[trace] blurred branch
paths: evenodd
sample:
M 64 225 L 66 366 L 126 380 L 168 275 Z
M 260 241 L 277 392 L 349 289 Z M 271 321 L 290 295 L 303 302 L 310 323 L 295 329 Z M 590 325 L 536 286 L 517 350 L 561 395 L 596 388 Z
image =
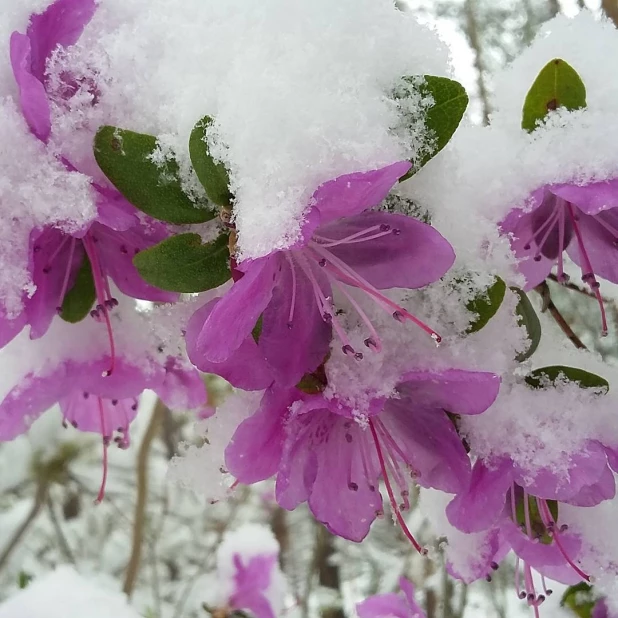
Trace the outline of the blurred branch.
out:
M 333 536 L 320 524 L 317 529 L 317 549 L 315 557 L 315 565 L 318 575 L 320 585 L 334 591 L 339 601 L 336 605 L 332 605 L 321 610 L 322 618 L 345 618 L 345 614 L 342 609 L 340 604 L 341 594 L 341 585 L 339 567 L 331 561 L 335 551 L 333 540 Z
M 554 320 L 567 337 L 577 349 L 588 349 L 574 332 L 552 300 L 550 290 L 548 285 L 545 281 L 533 289 L 541 296 L 543 304 L 542 307 L 542 312 L 548 311 Z
M 128 597 L 132 595 L 140 567 L 145 524 L 148 493 L 148 462 L 151 445 L 157 435 L 164 416 L 165 406 L 159 399 L 154 408 L 150 422 L 139 449 L 137 460 L 137 495 L 133 527 L 133 538 L 131 554 L 126 570 L 123 591 Z
M 49 497 L 47 503 L 48 512 L 58 540 L 60 549 L 67 561 L 75 565 L 76 563 L 75 557 L 62 530 L 60 523 L 56 514 L 53 502 Z
M 45 505 L 48 493 L 49 486 L 47 482 L 42 480 L 38 484 L 33 505 L 26 518 L 16 531 L 0 555 L 0 570 L 2 570 L 6 565 L 13 552 L 19 544 L 30 527 L 35 521 Z
M 483 123 L 488 125 L 490 109 L 488 89 L 485 80 L 486 69 L 483 57 L 482 46 L 476 12 L 476 0 L 466 0 L 464 7 L 464 30 L 470 46 L 474 54 L 474 66 L 477 73 L 477 82 L 479 94 L 482 104 Z
M 550 17 L 554 17 L 560 13 L 561 11 L 561 7 L 559 1 L 560 0 L 548 0 L 548 6 Z
M 618 0 L 601 0 L 601 5 L 602 9 L 609 18 L 613 21 L 616 26 L 618 26 Z

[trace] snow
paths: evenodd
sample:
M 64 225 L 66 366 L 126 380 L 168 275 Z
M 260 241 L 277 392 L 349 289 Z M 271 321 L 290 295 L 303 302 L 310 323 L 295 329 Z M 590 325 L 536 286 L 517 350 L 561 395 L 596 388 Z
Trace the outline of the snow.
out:
M 86 616 L 90 618 L 140 618 L 139 614 L 129 606 L 122 593 L 102 587 L 89 578 L 82 576 L 71 567 L 63 566 L 45 576 L 37 579 L 0 606 L 0 618 L 82 618 Z
M 269 0 L 255 4 L 234 0 L 224 3 L 213 0 L 102 0 L 99 10 L 70 55 L 71 65 L 99 74 L 100 94 L 98 106 L 65 111 L 64 126 L 92 126 L 105 122 L 160 136 L 166 148 L 174 149 L 184 170 L 188 170 L 188 135 L 197 121 L 207 114 L 216 118 L 208 137 L 212 153 L 227 165 L 236 199 L 235 214 L 243 256 L 255 257 L 291 243 L 299 232 L 300 219 L 316 186 L 330 178 L 349 172 L 372 169 L 413 155 L 424 146 L 427 135 L 417 122 L 402 132 L 398 110 L 390 94 L 403 75 L 450 74 L 447 50 L 431 30 L 418 24 L 411 15 L 397 10 L 390 0 L 342 0 L 334 4 L 329 0 Z M 84 148 L 70 140 L 71 157 L 82 162 L 90 158 Z M 186 181 L 195 186 L 190 173 Z M 62 70 L 61 61 L 54 70 Z

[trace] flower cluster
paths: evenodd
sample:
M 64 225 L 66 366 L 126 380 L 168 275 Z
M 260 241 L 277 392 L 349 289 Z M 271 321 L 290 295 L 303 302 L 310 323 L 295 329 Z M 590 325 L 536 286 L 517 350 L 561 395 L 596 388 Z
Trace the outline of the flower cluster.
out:
M 0 403 L 0 440 L 12 440 L 45 410 L 58 403 L 66 425 L 102 435 L 105 475 L 97 499 L 103 500 L 110 442 L 126 449 L 142 391 L 150 388 L 169 407 L 211 416 L 202 374 L 219 375 L 239 391 L 255 392 L 255 405 L 242 407 L 216 466 L 234 478 L 233 487 L 274 478 L 277 505 L 292 510 L 302 503 L 333 534 L 358 543 L 367 537 L 374 521 L 389 512 L 418 553 L 429 553 L 410 529 L 409 516 L 418 495 L 441 494 L 450 574 L 466 582 L 490 576 L 511 551 L 516 556 L 516 592 L 536 613 L 552 590 L 546 578 L 573 585 L 615 568 L 615 559 L 601 560 L 577 513 L 592 513 L 615 498 L 618 467 L 618 434 L 608 382 L 591 371 L 602 365 L 592 355 L 539 344 L 542 322 L 525 292 L 544 286 L 548 277 L 567 285 L 568 256 L 580 269 L 585 292 L 599 303 L 602 335 L 608 335 L 607 299 L 601 295 L 599 278 L 618 284 L 618 175 L 579 171 L 570 178 L 544 177 L 515 195 L 491 193 L 497 208 L 486 213 L 470 198 L 470 216 L 432 199 L 427 183 L 451 185 L 440 172 L 457 154 L 464 164 L 475 157 L 464 137 L 426 167 L 450 139 L 465 111 L 463 87 L 446 77 L 406 77 L 377 97 L 389 105 L 391 152 L 342 166 L 333 159 L 331 175 L 309 175 L 302 193 L 302 211 L 289 235 L 274 243 L 256 242 L 256 218 L 248 217 L 241 166 L 230 165 L 239 140 L 226 143 L 225 123 L 204 115 L 189 137 L 189 159 L 154 136 L 103 124 L 124 117 L 108 105 L 115 82 L 87 50 L 97 44 L 85 34 L 103 4 L 90 0 L 55 0 L 10 39 L 10 56 L 22 126 L 29 140 L 64 182 L 84 181 L 88 198 L 80 216 L 57 215 L 29 226 L 17 216 L 26 284 L 7 289 L 0 302 L 0 354 L 7 366 Z M 588 126 L 585 89 L 579 75 L 561 59 L 548 59 L 524 103 L 523 124 L 517 135 L 529 147 Z M 227 610 L 249 610 L 259 618 L 278 616 L 268 592 L 278 576 L 276 551 L 231 554 L 234 588 L 216 602 Z M 410 582 L 401 579 L 402 595 L 380 595 L 358 605 L 359 616 L 421 617 Z M 403 125 L 420 116 L 421 132 L 393 128 L 393 113 Z M 262 211 L 264 229 L 274 224 Z M 454 191 L 466 193 L 463 179 Z M 607 611 L 602 600 L 594 612 Z M 71 125 L 70 147 L 64 142 Z

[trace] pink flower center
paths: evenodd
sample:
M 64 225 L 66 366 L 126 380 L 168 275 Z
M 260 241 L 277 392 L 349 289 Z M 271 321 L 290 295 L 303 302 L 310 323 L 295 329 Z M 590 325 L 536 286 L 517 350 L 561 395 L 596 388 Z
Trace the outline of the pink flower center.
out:
M 399 235 L 401 230 L 391 228 L 388 224 L 371 226 L 338 240 L 324 237 L 316 234 L 303 250 L 284 252 L 292 273 L 292 298 L 288 321 L 291 326 L 295 311 L 297 275 L 296 266 L 300 269 L 311 283 L 317 305 L 324 321 L 331 324 L 342 345 L 342 349 L 345 354 L 362 361 L 363 353 L 355 350 L 337 316 L 337 310 L 333 303 L 332 295 L 328 295 L 320 285 L 314 269 L 316 265 L 326 277 L 331 289 L 337 289 L 349 302 L 367 329 L 369 335 L 364 341 L 365 346 L 376 353 L 382 349 L 382 343 L 377 330 L 366 313 L 346 288 L 349 285 L 361 290 L 383 309 L 389 312 L 397 322 L 411 321 L 427 333 L 439 344 L 442 338 L 438 333 L 377 289 L 344 261 L 335 255 L 330 249 L 339 246 L 369 242 L 386 236 Z
M 589 286 L 599 305 L 602 324 L 601 336 L 607 336 L 608 330 L 605 307 L 600 291 L 600 284 L 596 278 L 586 246 L 580 223 L 581 212 L 577 207 L 561 198 L 554 196 L 551 202 L 547 201 L 552 207 L 551 214 L 543 218 L 523 247 L 525 251 L 530 251 L 533 245 L 537 248 L 532 258 L 536 261 L 541 261 L 544 257 L 553 258 L 557 256 L 557 280 L 565 284 L 569 279 L 568 275 L 564 272 L 563 253 L 571 242 L 573 234 L 576 241 L 581 263 L 582 281 Z M 618 245 L 618 231 L 608 222 L 603 219 L 601 213 L 593 219 L 613 235 L 615 239 L 614 243 Z

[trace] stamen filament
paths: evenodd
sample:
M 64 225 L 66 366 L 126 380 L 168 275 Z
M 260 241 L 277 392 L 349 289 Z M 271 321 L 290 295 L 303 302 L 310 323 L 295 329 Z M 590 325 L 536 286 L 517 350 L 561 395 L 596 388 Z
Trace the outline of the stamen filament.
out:
M 62 307 L 67 290 L 69 281 L 76 243 L 76 239 L 73 237 L 71 237 L 71 243 L 69 251 L 69 255 L 61 289 L 58 301 L 57 309 L 60 311 Z
M 385 462 L 377 434 L 371 418 L 368 422 L 374 442 L 382 474 L 387 490 L 392 509 L 404 534 L 410 541 L 416 550 L 423 555 L 427 555 L 427 550 L 421 547 L 409 530 L 400 511 L 391 486 L 388 476 Z
M 99 504 L 104 500 L 108 471 L 108 457 L 109 437 L 107 433 L 105 421 L 105 414 L 101 397 L 97 397 L 98 403 L 100 423 L 103 441 L 103 475 L 99 491 L 96 499 L 95 500 L 95 504 Z

